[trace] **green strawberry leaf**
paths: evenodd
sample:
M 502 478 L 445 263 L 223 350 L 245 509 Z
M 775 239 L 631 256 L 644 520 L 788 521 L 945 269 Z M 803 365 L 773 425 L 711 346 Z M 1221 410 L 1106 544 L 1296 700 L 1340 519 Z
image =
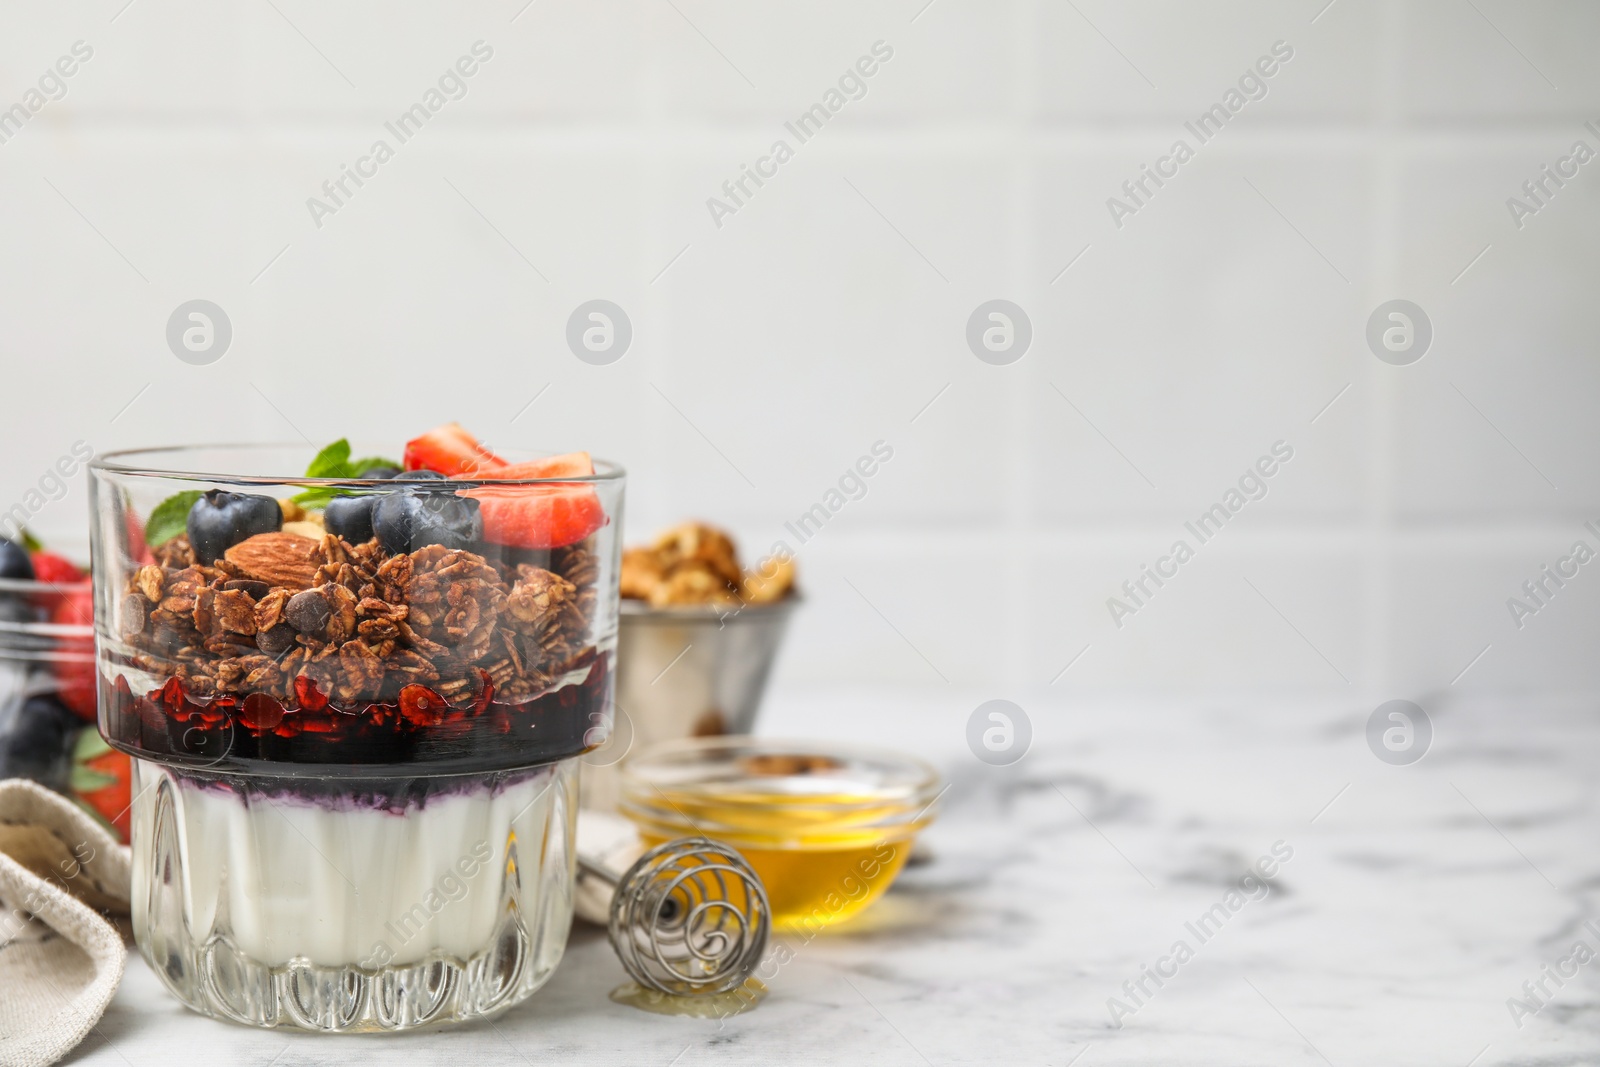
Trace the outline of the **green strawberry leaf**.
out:
M 20 538 L 22 547 L 30 553 L 42 551 L 44 546 L 38 540 L 25 526 L 20 529 Z
M 91 726 L 80 731 L 75 741 L 73 749 L 73 760 L 78 763 L 84 763 L 112 751 L 111 746 L 105 741 L 96 728 Z
M 355 476 L 349 462 L 351 448 L 347 439 L 341 438 L 322 449 L 312 460 L 305 473 L 306 477 L 323 478 L 345 478 Z
M 365 476 L 366 472 L 375 468 L 386 467 L 400 469 L 402 464 L 384 457 L 366 457 L 349 462 L 349 467 L 359 476 Z
M 158 547 L 178 535 L 185 532 L 187 515 L 194 504 L 204 494 L 196 489 L 177 493 L 164 500 L 153 509 L 145 527 L 146 544 L 152 548 Z

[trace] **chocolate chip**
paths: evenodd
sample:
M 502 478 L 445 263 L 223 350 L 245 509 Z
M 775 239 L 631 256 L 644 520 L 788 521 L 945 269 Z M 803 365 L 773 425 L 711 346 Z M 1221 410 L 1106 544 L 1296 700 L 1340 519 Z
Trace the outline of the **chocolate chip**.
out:
M 301 633 L 315 635 L 324 633 L 332 614 L 332 608 L 325 596 L 319 589 L 312 588 L 299 593 L 289 600 L 285 613 L 289 623 Z
M 245 592 L 255 600 L 260 601 L 270 592 L 272 587 L 266 582 L 248 579 L 233 579 L 225 582 L 223 586 L 225 590 L 236 590 Z
M 256 636 L 256 642 L 260 651 L 270 656 L 277 657 L 294 645 L 297 634 L 294 627 L 287 624 L 279 624 L 266 631 L 258 632 Z
M 122 604 L 121 631 L 125 637 L 131 637 L 140 633 L 145 627 L 151 605 L 149 600 L 141 593 L 132 593 L 124 597 Z

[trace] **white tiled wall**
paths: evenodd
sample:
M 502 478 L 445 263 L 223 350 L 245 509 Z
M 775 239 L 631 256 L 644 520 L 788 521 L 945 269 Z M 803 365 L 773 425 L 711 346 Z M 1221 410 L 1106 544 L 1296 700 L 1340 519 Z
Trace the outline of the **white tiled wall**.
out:
M 224 438 L 397 441 L 434 422 L 459 418 L 491 441 L 533 448 L 588 448 L 631 468 L 627 526 L 635 539 L 690 514 L 731 524 L 751 550 L 764 549 L 879 439 L 895 456 L 800 555 L 808 601 L 781 668 L 780 685 L 874 682 L 1014 693 L 1030 689 L 1307 690 L 1405 696 L 1450 689 L 1590 689 L 1600 685 L 1600 563 L 1518 631 L 1505 600 L 1600 517 L 1600 361 L 1596 360 L 1600 162 L 1590 163 L 1519 231 L 1504 201 L 1580 138 L 1600 150 L 1600 8 L 1577 0 L 1263 0 L 1229 3 L 989 0 L 737 4 L 723 0 L 545 0 L 417 6 L 265 0 L 233 5 L 112 1 L 8 8 L 0 40 L 0 108 L 11 106 L 78 39 L 95 49 L 67 89 L 0 149 L 0 348 L 7 403 L 0 502 L 10 504 L 77 438 L 99 447 Z M 1105 603 L 1279 439 L 1295 454 L 1254 501 L 1119 630 Z M 480 39 L 495 51 L 467 86 L 338 213 L 315 228 L 305 202 Z M 1234 120 L 1119 230 L 1105 203 L 1280 40 L 1294 53 Z M 843 111 L 719 229 L 705 203 L 881 39 L 894 53 Z M 614 366 L 581 364 L 564 346 L 563 325 L 576 304 L 600 296 L 624 306 L 635 325 L 634 347 Z M 1368 313 L 1397 296 L 1419 302 L 1435 323 L 1433 349 L 1407 368 L 1379 363 L 1363 342 Z M 199 296 L 224 306 L 236 330 L 229 354 L 208 368 L 180 364 L 162 338 L 172 308 Z M 1036 333 L 1026 358 L 1006 368 L 979 363 L 963 341 L 968 314 L 995 296 L 1023 305 Z M 43 532 L 68 537 L 83 521 L 78 487 L 36 518 Z

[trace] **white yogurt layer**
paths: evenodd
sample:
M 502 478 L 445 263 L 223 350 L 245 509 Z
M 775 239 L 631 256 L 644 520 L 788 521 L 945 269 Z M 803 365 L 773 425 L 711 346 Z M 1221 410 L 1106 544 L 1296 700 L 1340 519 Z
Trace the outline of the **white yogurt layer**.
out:
M 549 917 L 570 914 L 576 762 L 548 766 L 512 784 L 472 787 L 453 795 L 436 796 L 401 813 L 204 787 L 174 778 L 158 765 L 135 760 L 133 908 L 135 926 L 156 925 L 152 910 L 181 906 L 183 923 L 197 946 L 220 933 L 256 962 L 276 967 L 300 956 L 325 967 L 406 965 L 439 953 L 463 961 L 488 949 L 514 901 L 529 931 L 539 931 Z M 174 857 L 171 888 L 157 882 L 162 857 Z

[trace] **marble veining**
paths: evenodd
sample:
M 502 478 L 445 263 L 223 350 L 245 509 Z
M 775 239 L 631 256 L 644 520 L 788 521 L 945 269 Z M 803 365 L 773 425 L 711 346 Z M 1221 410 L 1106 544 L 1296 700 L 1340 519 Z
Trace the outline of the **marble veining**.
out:
M 806 941 L 787 937 L 793 956 L 768 983 L 772 994 L 756 1011 L 720 1022 L 649 1015 L 607 999 L 624 975 L 599 929 L 579 925 L 556 976 L 530 1003 L 491 1024 L 398 1038 L 326 1039 L 237 1028 L 189 1015 L 167 996 L 136 957 L 114 1005 L 74 1062 L 114 1065 L 184 1062 L 457 1064 L 584 1063 L 1025 1064 L 1378 1065 L 1551 1065 L 1600 1063 L 1600 958 L 1578 962 L 1574 944 L 1600 949 L 1596 790 L 1600 708 L 1593 699 L 1435 702 L 1433 751 L 1411 767 L 1384 765 L 1364 747 L 1366 706 L 1257 700 L 1089 705 L 1056 697 L 1022 701 L 1035 722 L 1034 750 L 1013 767 L 986 767 L 964 750 L 960 724 L 982 696 L 853 694 L 784 700 L 769 712 L 764 732 L 848 736 L 907 747 L 941 763 L 952 781 L 941 820 L 925 839 L 934 860 L 910 869 L 883 902 L 850 927 Z M 1278 842 L 1293 855 L 1254 882 L 1240 883 Z M 1221 902 L 1226 917 L 1199 929 L 1195 920 Z

